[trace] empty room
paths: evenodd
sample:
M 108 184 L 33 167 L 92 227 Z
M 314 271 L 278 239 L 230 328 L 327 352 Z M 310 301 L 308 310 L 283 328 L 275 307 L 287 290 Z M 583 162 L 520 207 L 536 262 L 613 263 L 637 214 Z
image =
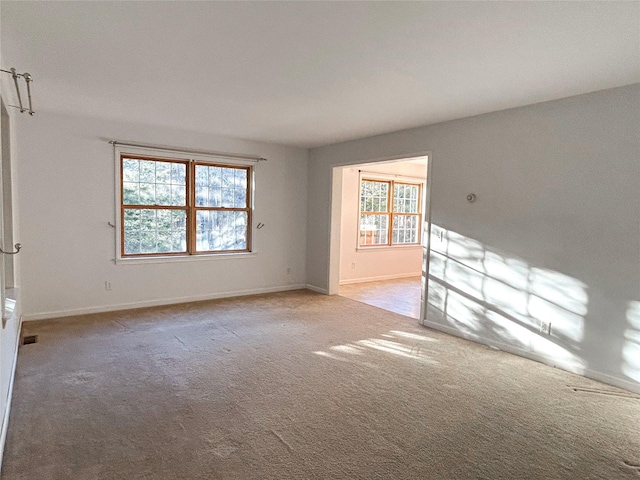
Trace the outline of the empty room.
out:
M 571 479 L 638 480 L 640 471 L 640 2 L 579 2 L 293 2 L 133 1 L 30 2 L 0 1 L 0 107 L 1 113 L 0 220 L 0 476 L 2 480 L 347 479 Z

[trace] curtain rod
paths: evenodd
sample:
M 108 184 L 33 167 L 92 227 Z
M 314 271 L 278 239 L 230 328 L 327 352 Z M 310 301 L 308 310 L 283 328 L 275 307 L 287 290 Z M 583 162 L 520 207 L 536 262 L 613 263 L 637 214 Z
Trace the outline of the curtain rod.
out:
M 359 169 L 358 172 L 370 175 L 379 176 L 385 176 L 390 177 L 401 178 L 414 179 L 424 181 L 426 180 L 426 175 L 425 177 L 406 175 L 401 174 L 389 173 L 369 171 Z
M 179 153 L 196 154 L 220 157 L 225 158 L 232 158 L 249 160 L 253 160 L 258 162 L 263 161 L 267 161 L 267 159 L 263 157 L 248 155 L 231 153 L 208 151 L 204 150 L 190 149 L 176 147 L 129 142 L 124 141 L 110 140 L 109 143 L 115 146 L 119 145 L 126 146 L 145 148 L 155 149 Z

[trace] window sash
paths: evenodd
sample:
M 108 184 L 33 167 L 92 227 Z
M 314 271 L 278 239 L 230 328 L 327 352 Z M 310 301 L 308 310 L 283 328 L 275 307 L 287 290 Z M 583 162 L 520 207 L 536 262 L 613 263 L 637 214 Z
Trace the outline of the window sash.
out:
M 154 257 L 165 256 L 190 256 L 208 254 L 241 253 L 251 252 L 252 199 L 253 171 L 252 166 L 165 158 L 159 158 L 151 156 L 131 155 L 122 152 L 120 158 L 120 258 Z M 124 162 L 128 159 L 142 161 L 160 162 L 185 165 L 185 191 L 184 205 L 170 205 L 151 203 L 125 203 L 125 194 L 124 189 L 125 181 Z M 198 166 L 214 167 L 245 171 L 244 175 L 237 176 L 242 182 L 242 189 L 238 189 L 235 180 L 232 188 L 236 202 L 235 191 L 240 190 L 239 198 L 244 199 L 243 207 L 208 206 L 204 205 L 196 206 L 196 170 Z M 127 235 L 131 230 L 127 231 L 127 224 L 126 213 L 134 210 L 145 211 L 155 211 L 155 226 L 156 246 L 159 233 L 166 236 L 169 232 L 173 243 L 174 231 L 184 232 L 184 239 L 185 247 L 181 250 L 135 253 L 127 252 Z M 244 248 L 215 248 L 198 249 L 198 227 L 197 223 L 198 212 L 241 212 L 244 217 L 244 221 L 233 235 L 238 245 L 238 232 L 242 231 L 240 244 Z M 180 230 L 171 229 L 165 230 L 158 230 L 158 215 L 160 211 L 172 212 L 177 211 L 185 212 L 184 224 Z M 156 189 L 154 195 L 157 195 L 157 177 L 154 177 Z M 217 237 L 225 239 L 228 231 Z M 142 239 L 143 228 L 139 228 L 139 232 Z M 154 230 L 146 228 L 144 234 Z M 172 243 L 171 247 L 176 246 Z M 132 184 L 136 182 L 127 182 Z

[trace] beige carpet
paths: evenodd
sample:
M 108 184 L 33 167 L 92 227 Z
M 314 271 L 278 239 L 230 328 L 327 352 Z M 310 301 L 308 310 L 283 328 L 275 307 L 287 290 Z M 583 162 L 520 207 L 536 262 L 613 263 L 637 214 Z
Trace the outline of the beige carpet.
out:
M 25 334 L 39 334 L 39 342 L 20 349 L 2 480 L 81 479 L 275 479 L 640 479 L 640 401 L 637 396 L 546 366 L 420 327 L 414 320 L 348 299 L 300 291 L 25 324 Z

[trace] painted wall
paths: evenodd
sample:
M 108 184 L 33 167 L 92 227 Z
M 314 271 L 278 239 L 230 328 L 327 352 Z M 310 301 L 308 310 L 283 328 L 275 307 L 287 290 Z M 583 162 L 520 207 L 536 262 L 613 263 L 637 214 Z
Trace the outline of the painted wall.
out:
M 640 84 L 378 136 L 311 150 L 309 168 L 309 208 L 308 251 L 316 253 L 307 257 L 307 282 L 319 289 L 328 289 L 331 176 L 331 167 L 426 151 L 432 152 L 432 221 L 442 235 L 435 234 L 429 284 L 429 325 L 631 389 L 640 390 L 640 160 Z M 540 333 L 540 322 L 551 321 L 551 335 Z M 475 204 L 466 202 L 468 192 L 478 195 Z
M 84 117 L 76 117 L 39 112 L 34 118 L 19 119 L 17 131 L 19 171 L 18 180 L 21 240 L 24 245 L 22 276 L 24 319 L 45 318 L 71 314 L 287 289 L 305 286 L 306 218 L 307 150 L 208 135 Z M 269 158 L 255 167 L 255 206 L 253 240 L 256 254 L 242 257 L 210 257 L 196 261 L 126 265 L 114 265 L 115 241 L 114 230 L 106 224 L 115 218 L 114 162 L 113 147 L 106 142 L 109 138 L 205 150 L 252 154 Z M 105 290 L 105 281 L 112 282 L 112 291 Z M 256 229 L 258 222 L 265 223 L 264 228 Z
M 340 249 L 340 283 L 344 284 L 405 277 L 410 276 L 417 276 L 421 275 L 422 257 L 422 246 L 385 247 L 381 248 L 358 249 L 358 223 L 360 170 L 367 172 L 410 177 L 413 181 L 426 180 L 426 163 L 422 165 L 405 162 L 395 162 L 386 164 L 361 166 L 357 168 L 344 168 L 342 172 L 342 199 Z

